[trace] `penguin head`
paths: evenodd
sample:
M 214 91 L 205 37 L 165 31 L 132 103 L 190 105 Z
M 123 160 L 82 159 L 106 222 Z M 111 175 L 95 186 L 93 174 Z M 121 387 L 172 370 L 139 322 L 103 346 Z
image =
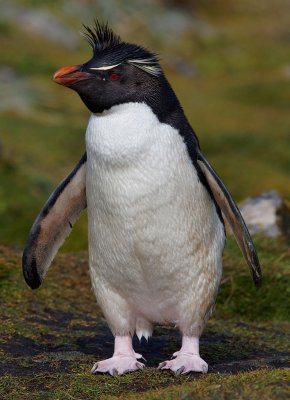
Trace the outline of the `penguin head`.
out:
M 110 108 L 115 105 L 130 102 L 147 102 L 155 97 L 160 95 L 160 90 L 164 85 L 165 79 L 156 55 L 145 48 L 137 45 L 125 42 L 109 28 L 107 24 L 101 24 L 96 21 L 95 25 L 92 29 L 86 26 L 83 34 L 93 51 L 93 55 L 91 59 L 85 63 L 80 65 L 64 67 L 59 70 L 55 73 L 53 78 L 55 82 L 70 88 L 77 92 L 90 111 L 94 113 L 99 113 Z

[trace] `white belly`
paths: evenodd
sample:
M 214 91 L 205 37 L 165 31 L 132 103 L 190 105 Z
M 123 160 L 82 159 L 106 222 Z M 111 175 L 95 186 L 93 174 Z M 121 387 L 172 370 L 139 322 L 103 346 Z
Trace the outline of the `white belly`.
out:
M 136 321 L 139 317 L 152 322 L 168 322 L 183 325 L 202 312 L 200 302 L 205 310 L 210 309 L 214 301 L 221 274 L 221 259 L 224 242 L 224 232 L 213 203 L 205 188 L 200 182 L 187 153 L 186 146 L 178 132 L 168 125 L 160 123 L 147 105 L 138 103 L 118 105 L 98 116 L 92 114 L 86 134 L 87 154 L 87 190 L 89 238 L 90 268 L 93 286 L 98 300 L 113 330 L 116 319 L 121 318 L 120 324 L 127 325 L 123 319 L 128 319 L 135 330 Z

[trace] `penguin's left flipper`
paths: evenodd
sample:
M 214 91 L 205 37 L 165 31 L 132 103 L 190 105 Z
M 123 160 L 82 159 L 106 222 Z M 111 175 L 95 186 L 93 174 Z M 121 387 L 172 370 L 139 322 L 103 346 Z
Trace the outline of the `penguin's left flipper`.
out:
M 22 259 L 23 273 L 26 283 L 33 289 L 38 288 L 41 284 L 50 265 L 60 247 L 71 231 L 74 223 L 78 218 L 81 213 L 86 207 L 86 163 L 87 157 L 85 153 L 73 171 L 62 181 L 51 195 L 36 219 L 32 227 L 27 240 Z
M 260 286 L 262 281 L 262 275 L 259 261 L 252 239 L 237 205 L 229 192 L 215 171 L 199 150 L 197 158 L 197 162 L 205 176 L 216 202 L 222 211 L 233 232 L 237 242 L 251 270 L 254 282 L 256 286 Z

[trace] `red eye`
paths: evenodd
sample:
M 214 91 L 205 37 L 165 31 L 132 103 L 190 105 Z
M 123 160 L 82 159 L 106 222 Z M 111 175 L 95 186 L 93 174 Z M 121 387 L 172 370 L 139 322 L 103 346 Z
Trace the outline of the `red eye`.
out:
M 120 74 L 115 73 L 111 73 L 109 76 L 110 80 L 114 81 L 118 80 L 120 76 L 118 75 Z

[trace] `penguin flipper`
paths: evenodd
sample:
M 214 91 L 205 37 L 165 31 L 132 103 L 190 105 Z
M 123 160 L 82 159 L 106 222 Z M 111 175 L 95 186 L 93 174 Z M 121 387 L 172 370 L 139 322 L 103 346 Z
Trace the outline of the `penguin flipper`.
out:
M 27 240 L 23 254 L 22 261 L 23 273 L 26 283 L 33 289 L 38 288 L 41 284 L 51 263 L 60 247 L 71 231 L 73 225 L 78 218 L 80 214 L 86 207 L 86 163 L 87 157 L 85 153 L 75 168 L 57 187 L 45 204 L 35 221 L 32 227 Z
M 209 163 L 199 150 L 197 157 L 197 162 L 205 176 L 216 202 L 222 211 L 233 232 L 237 242 L 245 258 L 247 263 L 251 270 L 253 279 L 256 286 L 260 286 L 262 281 L 262 275 L 259 261 L 251 236 L 236 203 L 222 181 Z

